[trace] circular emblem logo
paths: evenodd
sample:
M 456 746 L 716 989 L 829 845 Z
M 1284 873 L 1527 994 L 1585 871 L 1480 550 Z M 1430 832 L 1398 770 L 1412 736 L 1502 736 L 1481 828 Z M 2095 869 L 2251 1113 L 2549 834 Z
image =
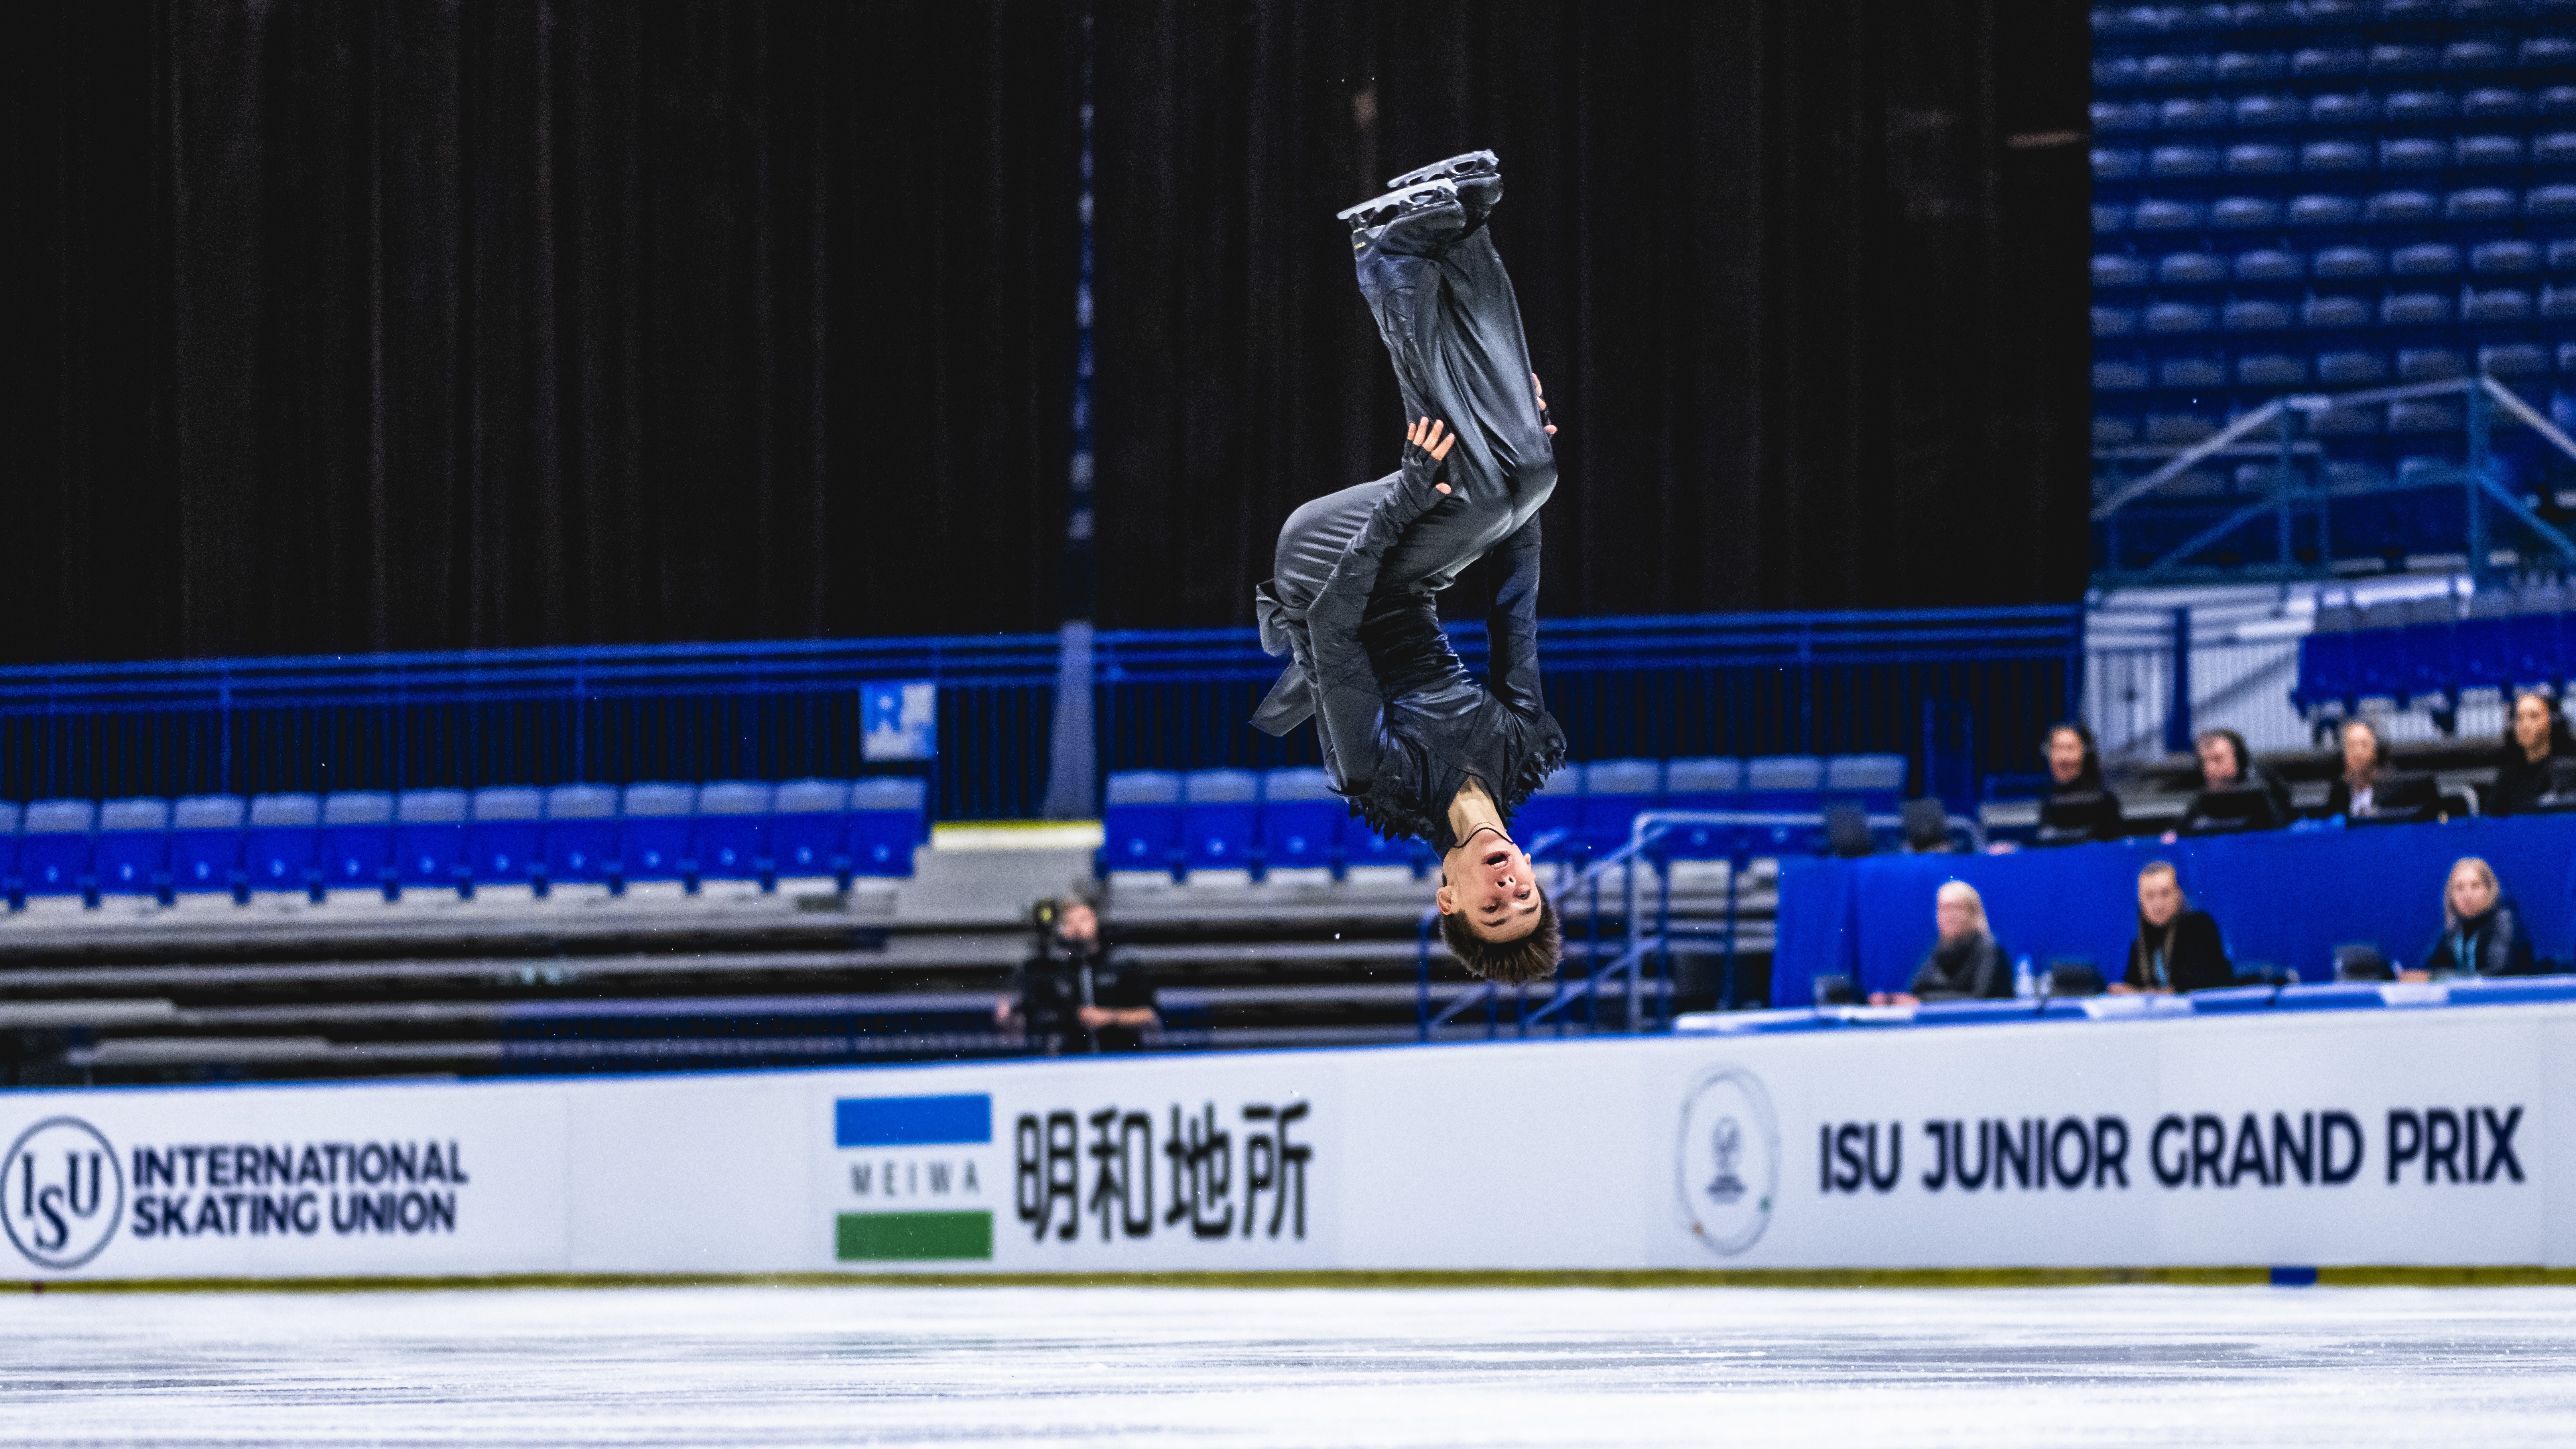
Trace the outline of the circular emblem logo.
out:
M 1693 1234 L 1720 1256 L 1739 1255 L 1757 1241 L 1767 1227 L 1777 1195 L 1781 1154 L 1776 1119 L 1764 1088 L 1752 1074 L 1740 1068 L 1721 1068 L 1700 1077 L 1682 1106 L 1676 1154 L 1676 1185 L 1684 1218 Z
M 0 1163 L 0 1224 L 23 1257 L 45 1268 L 70 1269 L 86 1263 L 108 1244 L 121 1217 L 125 1184 L 117 1152 L 95 1128 L 74 1117 L 55 1117 L 38 1122 L 19 1136 Z

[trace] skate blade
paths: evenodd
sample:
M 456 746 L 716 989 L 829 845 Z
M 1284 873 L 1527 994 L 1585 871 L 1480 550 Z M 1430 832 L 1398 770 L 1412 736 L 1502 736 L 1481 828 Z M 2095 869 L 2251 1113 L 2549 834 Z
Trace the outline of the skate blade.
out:
M 1473 172 L 1499 173 L 1499 159 L 1491 150 L 1479 150 L 1461 154 L 1391 179 L 1387 184 L 1391 191 L 1401 190 L 1428 180 Z
M 1442 180 L 1428 183 L 1396 188 L 1368 201 L 1346 208 L 1336 214 L 1336 219 L 1345 221 L 1382 211 L 1394 211 L 1420 200 L 1455 200 L 1456 189 L 1453 183 Z

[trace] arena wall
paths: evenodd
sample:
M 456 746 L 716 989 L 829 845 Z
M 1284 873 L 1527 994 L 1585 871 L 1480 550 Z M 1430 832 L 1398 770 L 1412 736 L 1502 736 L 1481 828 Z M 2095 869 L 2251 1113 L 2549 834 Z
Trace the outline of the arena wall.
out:
M 1667 1038 L 640 1078 L 16 1092 L 0 1095 L 6 1229 L 23 1278 L 48 1285 L 922 1275 L 1230 1275 L 1545 1274 L 1798 1281 L 1799 1275 L 2296 1273 L 2377 1268 L 2558 1276 L 2576 1257 L 2576 1008 L 2522 1006 L 1856 1032 L 1734 1040 Z

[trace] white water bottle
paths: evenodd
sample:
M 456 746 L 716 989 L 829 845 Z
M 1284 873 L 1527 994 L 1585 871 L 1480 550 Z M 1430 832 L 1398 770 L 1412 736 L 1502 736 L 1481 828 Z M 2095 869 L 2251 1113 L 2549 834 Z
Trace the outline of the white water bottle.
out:
M 2033 998 L 2036 994 L 2036 985 L 2029 956 L 2025 955 L 2017 960 L 2015 969 L 2014 982 L 2016 997 L 2024 999 Z

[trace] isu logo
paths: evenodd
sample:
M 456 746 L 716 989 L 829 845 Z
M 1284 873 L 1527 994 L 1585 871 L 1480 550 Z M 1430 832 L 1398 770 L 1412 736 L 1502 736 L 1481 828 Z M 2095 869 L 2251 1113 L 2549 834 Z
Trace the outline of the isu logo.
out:
M 112 1237 L 123 1212 L 125 1184 L 117 1154 L 101 1133 L 79 1118 L 57 1117 L 38 1122 L 18 1137 L 0 1163 L 0 1224 L 23 1257 L 42 1267 L 61 1270 L 79 1267 L 100 1252 Z
M 1692 1234 L 1721 1256 L 1734 1256 L 1751 1247 L 1765 1231 L 1777 1196 L 1781 1153 L 1776 1122 L 1768 1097 L 1757 1078 L 1740 1068 L 1723 1068 L 1702 1076 L 1684 1101 L 1676 1155 L 1677 1187 L 1683 1219 Z

